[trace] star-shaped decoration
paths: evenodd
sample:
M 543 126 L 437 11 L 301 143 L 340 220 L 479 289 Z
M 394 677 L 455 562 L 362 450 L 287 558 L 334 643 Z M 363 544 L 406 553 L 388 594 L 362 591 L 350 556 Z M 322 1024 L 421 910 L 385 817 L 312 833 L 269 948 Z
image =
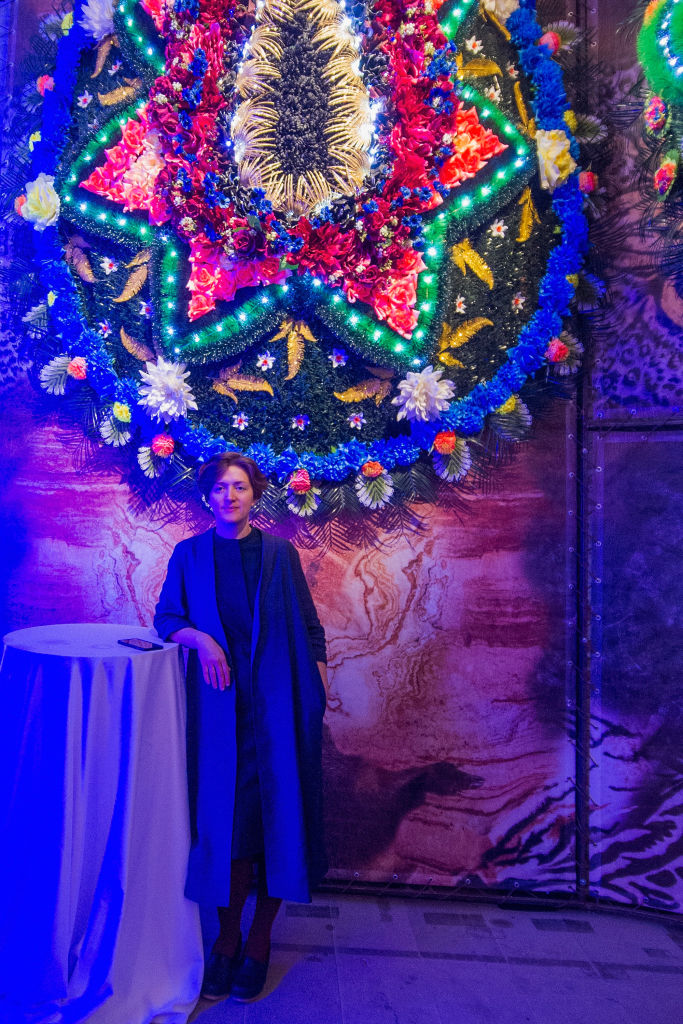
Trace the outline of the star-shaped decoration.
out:
M 414 249 L 421 268 L 417 274 L 414 325 L 401 333 L 389 325 L 368 302 L 351 302 L 337 280 L 334 285 L 315 274 L 293 275 L 276 283 L 239 287 L 230 301 L 217 301 L 216 308 L 193 320 L 189 316 L 193 293 L 188 288 L 195 251 L 185 229 L 169 221 L 154 225 L 146 209 L 126 209 L 126 200 L 88 191 L 82 186 L 106 160 L 106 151 L 117 145 L 128 125 L 146 121 L 148 99 L 140 92 L 133 103 L 119 105 L 114 115 L 77 154 L 61 183 L 62 211 L 66 217 L 139 250 L 140 245 L 152 251 L 150 266 L 155 313 L 154 328 L 158 346 L 168 357 L 188 362 L 228 359 L 255 343 L 295 309 L 303 320 L 323 323 L 340 342 L 372 361 L 404 370 L 425 365 L 437 345 L 442 326 L 441 302 L 450 246 L 468 237 L 474 228 L 491 218 L 512 195 L 521 192 L 535 171 L 535 159 L 529 138 L 500 110 L 468 82 L 460 86 L 460 99 L 472 118 L 502 144 L 501 150 L 485 160 L 475 175 L 444 191 L 443 201 L 424 214 L 423 240 Z M 135 0 L 121 0 L 117 13 L 117 31 L 125 37 L 124 49 L 135 49 L 137 65 L 147 67 L 146 87 L 167 72 L 164 37 L 156 30 Z M 474 0 L 464 0 L 441 19 L 441 29 L 449 41 L 456 40 Z

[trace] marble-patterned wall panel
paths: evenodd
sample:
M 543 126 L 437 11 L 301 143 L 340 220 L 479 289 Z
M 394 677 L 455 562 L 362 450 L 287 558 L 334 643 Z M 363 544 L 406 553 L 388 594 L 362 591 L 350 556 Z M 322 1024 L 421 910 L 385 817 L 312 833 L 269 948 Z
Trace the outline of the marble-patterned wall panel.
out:
M 426 510 L 425 530 L 406 540 L 385 536 L 371 549 L 301 553 L 328 636 L 333 698 L 325 721 L 328 834 L 333 876 L 427 881 L 452 884 L 469 876 L 493 887 L 514 878 L 529 886 L 566 887 L 573 882 L 573 750 L 565 731 L 566 612 L 564 418 L 571 408 L 559 405 L 512 464 L 497 471 L 490 493 L 471 493 L 464 516 L 439 507 Z M 27 388 L 8 397 L 4 415 L 5 531 L 12 540 L 3 589 L 6 629 L 47 622 L 88 620 L 149 623 L 172 545 L 189 531 L 187 526 L 162 524 L 132 511 L 129 493 L 107 461 L 102 468 L 75 469 L 74 454 L 57 427 L 38 418 L 38 401 Z
M 571 888 L 574 883 L 574 749 L 566 732 L 567 598 L 565 465 L 563 410 L 557 409 L 554 424 L 545 424 L 520 458 L 497 475 L 493 493 L 472 495 L 463 518 L 436 506 L 429 511 L 425 535 L 386 549 L 304 556 L 328 633 L 334 710 L 327 715 L 326 760 L 328 835 L 334 876 L 440 884 L 526 885 L 543 888 Z
M 593 503 L 602 505 L 603 531 L 596 530 L 593 598 L 594 644 L 601 656 L 593 661 L 592 754 L 591 791 L 593 852 L 590 884 L 601 894 L 622 901 L 641 902 L 667 909 L 680 909 L 683 899 L 683 750 L 681 743 L 683 720 L 683 687 L 680 680 L 683 661 L 683 631 L 680 620 L 683 592 L 680 551 L 683 545 L 683 438 L 677 433 L 613 433 L 597 441 Z

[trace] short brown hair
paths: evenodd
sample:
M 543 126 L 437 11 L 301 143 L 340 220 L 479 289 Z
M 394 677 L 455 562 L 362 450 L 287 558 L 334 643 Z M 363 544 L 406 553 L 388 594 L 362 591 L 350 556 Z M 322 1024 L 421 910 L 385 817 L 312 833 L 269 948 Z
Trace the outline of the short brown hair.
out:
M 213 456 L 200 466 L 198 473 L 198 485 L 203 497 L 208 499 L 209 494 L 217 480 L 230 467 L 235 466 L 243 470 L 249 478 L 256 500 L 260 499 L 268 485 L 267 477 L 263 474 L 254 460 L 238 452 L 228 451 Z

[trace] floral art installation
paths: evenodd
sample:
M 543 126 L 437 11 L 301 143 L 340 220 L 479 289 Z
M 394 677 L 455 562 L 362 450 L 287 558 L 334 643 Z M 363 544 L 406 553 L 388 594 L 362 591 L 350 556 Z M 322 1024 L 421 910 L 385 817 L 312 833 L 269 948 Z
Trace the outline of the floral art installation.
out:
M 557 54 L 562 33 L 539 26 L 532 0 L 256 0 L 77 0 L 73 13 L 50 21 L 53 62 L 28 85 L 31 100 L 21 167 L 25 183 L 14 195 L 14 216 L 35 239 L 31 302 L 22 312 L 39 387 L 83 416 L 87 431 L 118 452 L 131 451 L 132 483 L 152 499 L 165 491 L 181 494 L 193 467 L 215 453 L 232 448 L 252 456 L 273 483 L 262 502 L 269 514 L 310 517 L 347 511 L 368 514 L 410 500 L 433 500 L 440 486 L 461 484 L 484 458 L 486 436 L 515 441 L 527 430 L 531 416 L 520 390 L 540 371 L 561 378 L 577 369 L 581 347 L 566 326 L 587 238 L 578 148 Z

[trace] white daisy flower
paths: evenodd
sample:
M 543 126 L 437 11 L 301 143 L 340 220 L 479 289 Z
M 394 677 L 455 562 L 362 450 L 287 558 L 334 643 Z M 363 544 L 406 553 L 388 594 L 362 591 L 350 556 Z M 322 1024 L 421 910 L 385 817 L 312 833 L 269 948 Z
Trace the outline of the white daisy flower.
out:
M 245 413 L 239 412 L 232 416 L 232 423 L 233 427 L 242 431 L 248 426 L 249 421 L 249 417 Z
M 518 292 L 515 295 L 512 300 L 512 306 L 513 310 L 517 313 L 522 311 L 526 300 L 526 298 L 523 294 Z
M 78 96 L 77 101 L 78 107 L 84 109 L 88 107 L 93 100 L 93 96 L 86 90 L 82 94 Z
M 466 48 L 473 54 L 479 54 L 483 49 L 483 45 L 482 41 L 478 39 L 474 35 L 465 41 Z
M 101 268 L 107 276 L 114 272 L 118 269 L 117 263 L 108 257 L 102 257 L 100 261 L 100 266 Z
M 466 302 L 464 296 L 458 296 L 455 300 L 455 310 L 457 313 L 464 314 L 466 311 Z
M 508 229 L 508 227 L 502 219 L 498 219 L 489 227 L 489 232 L 493 237 L 504 238 Z
M 366 421 L 362 413 L 353 413 L 348 416 L 348 423 L 351 428 L 354 429 L 360 430 Z

